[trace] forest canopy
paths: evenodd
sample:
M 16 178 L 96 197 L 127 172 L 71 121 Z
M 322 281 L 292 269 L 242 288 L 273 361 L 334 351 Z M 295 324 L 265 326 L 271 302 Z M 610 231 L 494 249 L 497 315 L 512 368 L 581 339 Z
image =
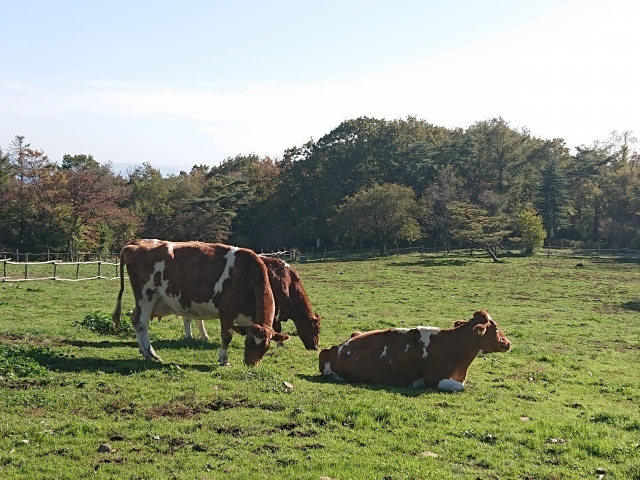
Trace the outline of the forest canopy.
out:
M 541 244 L 640 249 L 640 155 L 631 132 L 613 133 L 608 139 L 577 147 L 573 154 L 563 140 L 533 137 L 527 129 L 512 128 L 502 117 L 477 122 L 465 129 L 439 127 L 413 117 L 391 120 L 362 117 L 345 121 L 320 139 L 286 150 L 281 158 L 261 157 L 254 154 L 231 156 L 215 166 L 194 165 L 189 172 L 164 176 L 145 160 L 123 174 L 114 172 L 111 163 L 100 163 L 89 154 L 65 155 L 59 164 L 50 160 L 42 149 L 33 148 L 19 135 L 5 148 L 0 147 L 0 250 L 113 252 L 135 237 L 223 242 L 260 250 L 358 245 L 382 250 L 397 243 L 422 242 L 435 245 L 496 244 L 511 241 L 522 241 L 530 250 Z

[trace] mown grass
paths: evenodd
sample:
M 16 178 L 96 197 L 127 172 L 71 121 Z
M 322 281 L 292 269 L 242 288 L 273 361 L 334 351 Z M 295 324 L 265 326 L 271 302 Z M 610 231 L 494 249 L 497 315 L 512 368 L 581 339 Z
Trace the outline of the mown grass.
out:
M 295 336 L 282 348 L 272 348 L 257 368 L 242 366 L 242 341 L 235 337 L 230 350 L 231 367 L 218 367 L 219 322 L 208 321 L 211 343 L 182 339 L 182 322 L 170 319 L 151 324 L 152 343 L 166 363 L 144 362 L 129 331 L 117 336 L 108 330 L 108 321 L 120 285 L 116 281 L 0 283 L 0 478 L 190 478 L 412 479 L 578 479 L 595 478 L 640 479 L 640 325 L 638 321 L 640 268 L 637 263 L 585 260 L 550 258 L 511 258 L 499 265 L 480 255 L 451 257 L 408 255 L 367 260 L 296 265 L 316 311 L 322 315 L 321 347 L 345 340 L 353 330 L 422 325 L 450 327 L 455 319 L 469 318 L 475 309 L 486 308 L 515 345 L 511 353 L 482 356 L 472 363 L 465 393 L 458 394 L 336 383 L 319 376 L 316 352 L 307 352 Z M 133 307 L 131 293 L 125 290 L 124 309 Z M 104 442 L 112 448 L 110 452 L 97 451 Z M 291 334 L 294 325 L 287 321 L 283 329 Z

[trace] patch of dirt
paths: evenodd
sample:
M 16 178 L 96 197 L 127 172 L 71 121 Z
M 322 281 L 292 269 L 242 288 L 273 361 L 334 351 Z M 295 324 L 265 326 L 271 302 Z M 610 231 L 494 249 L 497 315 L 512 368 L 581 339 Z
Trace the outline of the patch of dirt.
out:
M 221 434 L 236 436 L 237 437 L 244 436 L 247 434 L 241 428 L 237 427 L 220 427 L 216 429 L 215 430 L 216 433 Z
M 277 445 L 272 445 L 266 444 L 254 450 L 254 453 L 259 453 L 263 451 L 266 451 L 270 453 L 274 453 L 280 449 L 281 447 Z
M 56 340 L 37 338 L 27 335 L 19 335 L 15 334 L 1 333 L 0 336 L 0 343 L 5 344 L 15 344 L 31 346 L 65 346 L 64 342 L 60 340 Z
M 36 387 L 43 387 L 48 385 L 49 381 L 45 380 L 29 379 L 19 379 L 17 380 L 6 380 L 0 381 L 0 388 L 5 388 L 9 390 L 25 390 Z
M 132 415 L 136 412 L 137 406 L 135 403 L 131 402 L 128 403 L 124 400 L 118 400 L 105 406 L 104 411 L 108 414 L 121 414 Z
M 117 459 L 103 459 L 94 464 L 94 471 L 97 472 L 101 465 L 104 464 L 113 463 L 118 465 L 122 465 L 124 462 L 124 460 L 120 458 L 115 458 Z
M 296 446 L 296 448 L 297 448 L 304 451 L 311 449 L 324 449 L 325 447 L 324 445 L 317 443 L 312 444 L 300 445 Z
M 152 407 L 149 409 L 146 415 L 148 419 L 152 419 L 162 417 L 185 418 L 190 418 L 199 414 L 214 411 L 237 408 L 257 408 L 269 411 L 284 411 L 286 407 L 278 403 L 251 403 L 247 398 L 231 399 L 219 399 L 206 403 L 198 403 L 188 398 L 180 397 L 165 404 Z

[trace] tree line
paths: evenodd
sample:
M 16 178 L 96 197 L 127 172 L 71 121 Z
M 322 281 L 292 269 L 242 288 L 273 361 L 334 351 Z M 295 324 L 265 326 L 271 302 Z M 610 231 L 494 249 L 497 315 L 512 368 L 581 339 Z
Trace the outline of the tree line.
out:
M 523 243 L 530 250 L 544 243 L 607 248 L 640 248 L 640 155 L 631 132 L 613 133 L 609 139 L 577 147 L 573 154 L 562 139 L 544 139 L 531 135 L 527 129 L 514 129 L 502 117 L 477 122 L 467 128 L 444 128 L 413 117 L 391 120 L 362 117 L 344 121 L 324 137 L 286 150 L 280 159 L 252 154 L 227 158 L 217 166 L 194 165 L 189 172 L 165 176 L 146 161 L 122 174 L 114 172 L 111 163 L 101 164 L 90 155 L 65 155 L 59 164 L 50 160 L 42 149 L 33 148 L 18 135 L 6 149 L 0 148 L 0 250 L 40 251 L 115 251 L 134 238 L 152 238 L 224 242 L 255 249 L 310 248 L 356 245 L 384 250 L 394 244 L 420 241 L 449 248 L 450 244 L 487 246 L 511 241 Z

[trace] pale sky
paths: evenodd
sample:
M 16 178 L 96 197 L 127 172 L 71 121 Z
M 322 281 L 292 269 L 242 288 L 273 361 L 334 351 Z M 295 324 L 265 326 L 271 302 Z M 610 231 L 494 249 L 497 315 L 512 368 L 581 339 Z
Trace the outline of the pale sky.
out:
M 467 128 L 474 122 L 500 116 L 516 128 L 527 127 L 535 137 L 564 138 L 569 148 L 608 138 L 613 130 L 640 132 L 640 0 L 402 0 L 384 1 L 326 0 L 218 1 L 126 1 L 0 0 L 0 146 L 5 150 L 17 134 L 59 163 L 64 154 L 90 154 L 101 163 L 112 161 L 117 172 L 146 161 L 166 174 L 189 171 L 194 164 L 218 165 L 224 158 L 251 153 L 281 157 L 284 150 L 320 138 L 345 120 L 365 116 L 389 120 L 414 116 L 436 125 Z

